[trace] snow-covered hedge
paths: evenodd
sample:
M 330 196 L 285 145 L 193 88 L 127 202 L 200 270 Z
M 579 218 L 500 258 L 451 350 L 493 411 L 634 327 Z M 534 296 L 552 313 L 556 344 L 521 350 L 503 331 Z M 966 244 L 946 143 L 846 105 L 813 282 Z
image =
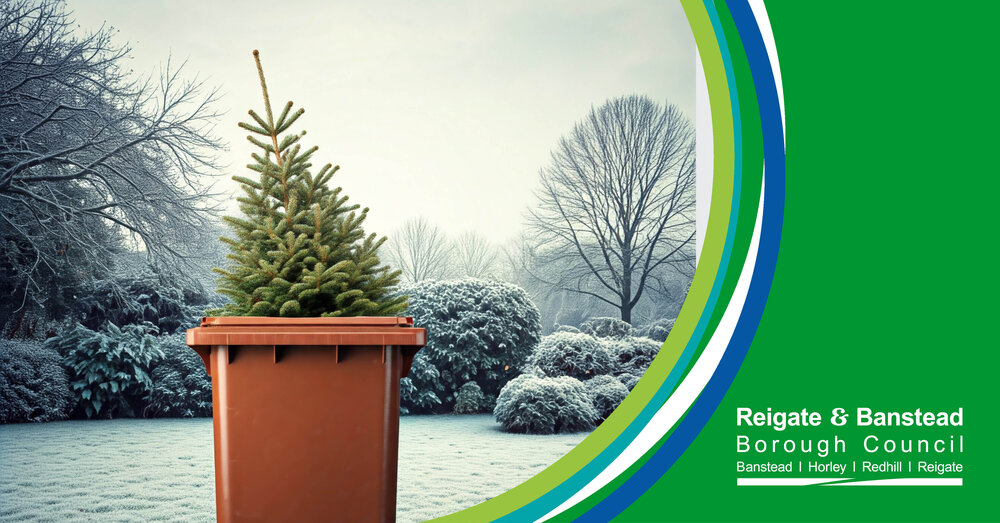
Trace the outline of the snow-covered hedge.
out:
M 186 345 L 184 333 L 160 337 L 160 347 L 164 357 L 154 361 L 151 374 L 153 386 L 146 399 L 148 404 L 146 415 L 161 417 L 200 417 L 212 415 L 212 397 L 211 380 L 207 373 L 203 362 L 194 350 Z
M 194 324 L 210 304 L 211 296 L 192 285 L 182 286 L 176 283 L 166 282 L 160 277 L 147 270 L 135 274 L 95 280 L 89 283 L 82 294 L 73 301 L 74 312 L 79 323 L 92 330 L 98 331 L 107 323 L 124 325 L 148 322 L 156 326 L 161 334 L 169 334 L 181 331 Z
M 607 418 L 615 408 L 617 408 L 629 393 L 629 389 L 616 378 L 612 376 L 602 375 L 586 381 L 584 385 L 593 403 L 595 409 L 599 416 L 601 421 Z
M 614 361 L 611 354 L 600 341 L 588 334 L 565 332 L 558 332 L 544 337 L 529 359 L 529 365 L 536 366 L 546 375 L 551 377 L 568 376 L 583 380 L 599 375 L 612 373 L 615 368 Z
M 659 319 L 633 331 L 633 335 L 640 337 L 647 337 L 662 343 L 666 340 L 674 325 L 676 319 Z
M 401 404 L 403 412 L 450 412 L 455 404 L 455 396 L 460 386 L 471 381 L 479 385 L 487 401 L 491 401 L 508 381 L 522 371 L 525 361 L 540 339 L 539 311 L 525 291 L 514 285 L 497 281 L 464 279 L 453 281 L 435 281 L 421 282 L 403 289 L 403 293 L 409 295 L 409 307 L 406 314 L 414 317 L 415 324 L 427 329 L 427 345 L 417 353 L 410 375 L 401 381 Z
M 648 338 L 640 337 L 626 337 L 617 339 L 609 339 L 604 342 L 606 346 L 615 359 L 615 366 L 614 375 L 620 375 L 629 374 L 637 376 L 643 375 L 659 351 L 662 343 Z
M 598 317 L 587 320 L 580 325 L 580 331 L 598 338 L 615 338 L 629 336 L 632 331 L 632 326 L 628 323 L 619 319 L 610 317 Z
M 69 387 L 67 374 L 60 362 L 61 358 L 57 351 L 44 345 L 40 341 L 0 339 L 0 423 L 53 421 L 66 418 L 74 403 L 72 394 Z
M 459 414 L 473 414 L 481 412 L 485 405 L 485 398 L 480 387 L 474 382 L 467 382 L 461 387 L 456 395 L 456 401 L 454 413 Z
M 600 418 L 583 384 L 577 379 L 565 376 L 554 378 L 542 377 L 532 374 L 523 374 L 509 382 L 500 393 L 494 411 L 495 418 L 506 432 L 547 434 L 593 430 L 595 421 Z

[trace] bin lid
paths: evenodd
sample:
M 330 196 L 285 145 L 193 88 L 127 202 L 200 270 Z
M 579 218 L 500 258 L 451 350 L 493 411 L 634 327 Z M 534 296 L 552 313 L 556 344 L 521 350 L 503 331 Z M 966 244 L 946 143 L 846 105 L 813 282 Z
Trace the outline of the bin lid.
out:
M 230 317 L 202 317 L 200 326 L 225 325 L 334 325 L 338 326 L 347 325 L 368 325 L 373 326 L 396 325 L 413 327 L 413 317 L 287 317 L 262 317 L 232 316 Z
M 423 347 L 427 341 L 425 328 L 414 327 L 412 317 L 323 317 L 301 318 L 265 317 L 204 317 L 199 327 L 187 330 L 187 345 L 196 349 L 222 345 L 230 346 L 247 345 L 269 346 L 312 345 L 346 346 L 365 345 L 413 347 Z

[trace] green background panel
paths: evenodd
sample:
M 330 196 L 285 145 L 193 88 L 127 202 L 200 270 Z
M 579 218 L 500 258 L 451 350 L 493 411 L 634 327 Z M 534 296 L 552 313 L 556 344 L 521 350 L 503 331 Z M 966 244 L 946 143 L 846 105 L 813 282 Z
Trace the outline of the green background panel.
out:
M 731 390 L 702 433 L 672 469 L 617 520 L 626 521 L 1000 521 L 997 401 L 998 343 L 996 339 L 998 283 L 996 268 L 998 169 L 995 37 L 996 4 L 908 4 L 767 2 L 782 71 L 787 127 L 787 192 L 782 240 L 774 283 L 758 333 Z M 820 461 L 888 458 L 883 454 L 868 455 L 858 449 L 865 434 L 918 439 L 953 434 L 965 435 L 965 452 L 958 455 L 900 455 L 895 459 L 957 461 L 965 466 L 963 487 L 735 487 L 735 461 L 766 461 L 762 456 L 736 454 L 735 435 L 792 439 L 841 436 L 851 446 L 847 459 L 833 455 Z M 953 429 L 831 427 L 827 419 L 830 408 L 861 406 L 887 410 L 964 410 L 964 427 Z M 736 407 L 816 410 L 824 414 L 823 427 L 780 432 L 736 427 Z M 802 454 L 782 455 L 778 459 L 799 460 Z

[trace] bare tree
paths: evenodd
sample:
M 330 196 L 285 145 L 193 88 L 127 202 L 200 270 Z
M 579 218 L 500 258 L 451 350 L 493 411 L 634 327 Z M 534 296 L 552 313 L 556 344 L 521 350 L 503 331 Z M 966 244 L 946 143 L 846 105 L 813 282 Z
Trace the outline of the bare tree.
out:
M 647 290 L 665 286 L 665 271 L 693 267 L 695 156 L 694 128 L 675 105 L 662 106 L 644 97 L 629 96 L 611 100 L 595 109 L 566 136 L 552 153 L 551 163 L 540 171 L 541 187 L 537 192 L 538 204 L 528 215 L 528 225 L 536 241 L 537 265 L 549 268 L 546 275 L 538 275 L 554 288 L 588 296 L 615 307 L 623 320 L 631 322 L 633 310 Z
M 385 248 L 387 263 L 394 268 L 402 271 L 402 279 L 407 282 L 414 283 L 430 279 L 444 279 L 451 275 L 451 265 L 452 247 L 446 235 L 440 228 L 431 224 L 425 216 L 408 220 L 388 238 Z
M 217 94 L 198 81 L 185 81 L 169 61 L 159 75 L 137 79 L 125 67 L 129 48 L 113 43 L 111 28 L 103 27 L 93 33 L 79 34 L 63 3 L 55 0 L 3 2 L 0 13 L 0 241 L 17 252 L 5 258 L 3 290 L 24 305 L 30 300 L 45 301 L 47 280 L 66 272 L 65 258 L 84 276 L 109 269 L 114 252 L 124 249 L 145 252 L 151 264 L 180 272 L 198 257 L 211 218 L 212 200 L 205 197 L 216 169 L 217 142 L 210 134 L 216 115 L 211 108 Z
M 462 277 L 481 278 L 495 277 L 498 269 L 498 250 L 482 235 L 472 231 L 461 233 L 454 242 L 454 267 L 457 275 Z

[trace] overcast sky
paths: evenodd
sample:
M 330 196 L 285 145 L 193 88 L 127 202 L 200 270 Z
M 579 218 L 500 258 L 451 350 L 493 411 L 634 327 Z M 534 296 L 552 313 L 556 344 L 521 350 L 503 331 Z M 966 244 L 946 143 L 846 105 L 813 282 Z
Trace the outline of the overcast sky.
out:
M 229 166 L 223 190 L 235 194 L 238 188 L 227 176 L 249 173 L 244 167 L 253 148 L 237 125 L 251 108 L 263 110 L 251 49 L 260 49 L 273 105 L 280 107 L 289 99 L 307 111 L 297 124 L 309 132 L 303 142 L 320 147 L 314 163 L 338 163 L 342 170 L 333 178 L 357 204 L 372 207 L 366 229 L 386 235 L 407 218 L 423 214 L 452 233 L 473 229 L 498 242 L 518 234 L 525 209 L 532 203 L 539 168 L 547 162 L 551 148 L 593 106 L 619 95 L 640 94 L 677 104 L 694 122 L 695 46 L 680 3 L 652 1 L 497 2 L 185 1 L 69 0 L 68 4 L 82 28 L 95 28 L 106 21 L 132 49 L 133 68 L 150 73 L 172 53 L 174 60 L 188 59 L 187 75 L 197 74 L 223 90 L 219 109 L 227 111 L 216 132 L 229 148 L 223 159 Z

